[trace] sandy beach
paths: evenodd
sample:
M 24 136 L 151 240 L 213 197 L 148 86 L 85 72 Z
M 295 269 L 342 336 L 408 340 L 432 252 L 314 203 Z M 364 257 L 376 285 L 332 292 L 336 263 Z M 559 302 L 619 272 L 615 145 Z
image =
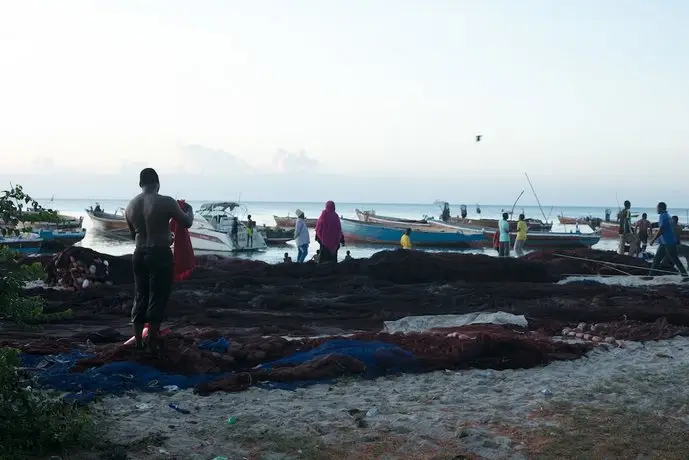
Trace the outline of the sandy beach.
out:
M 90 459 L 441 459 L 464 458 L 508 459 L 537 458 L 682 458 L 687 421 L 689 320 L 686 285 L 671 275 L 650 280 L 615 276 L 610 264 L 626 263 L 631 274 L 647 274 L 646 262 L 609 252 L 590 250 L 571 251 L 569 260 L 538 252 L 519 259 L 501 259 L 479 255 L 384 251 L 369 258 L 328 265 L 280 265 L 202 256 L 192 277 L 175 286 L 164 327 L 170 329 L 163 355 L 142 354 L 122 345 L 131 335 L 129 316 L 132 304 L 131 263 L 128 256 L 114 257 L 75 248 L 64 256 L 107 258 L 114 283 L 71 292 L 33 282 L 24 293 L 43 297 L 47 314 L 66 314 L 35 330 L 3 324 L 0 342 L 33 357 L 33 385 L 82 399 L 96 419 L 100 441 L 94 451 L 67 452 L 63 458 Z M 263 364 L 317 349 L 339 336 L 363 343 L 376 343 L 412 353 L 418 366 L 403 372 L 393 370 L 403 363 L 398 351 L 346 357 L 340 351 L 266 369 Z M 380 333 L 409 323 L 422 315 L 425 332 Z M 74 351 L 82 354 L 61 374 L 50 373 Z M 480 324 L 457 325 L 457 315 L 470 315 Z M 58 266 L 60 258 L 45 262 L 48 274 Z M 503 320 L 483 325 L 496 311 Z M 225 349 L 205 348 L 226 339 Z M 376 368 L 383 373 L 367 379 L 368 371 Z M 181 389 L 169 387 L 170 381 L 185 382 Z M 311 379 L 320 383 L 305 386 L 299 383 Z M 441 323 L 450 314 L 455 322 Z
M 234 460 L 248 459 L 409 458 L 461 458 L 472 455 L 488 459 L 567 458 L 592 455 L 620 459 L 625 452 L 635 454 L 629 458 L 673 458 L 670 436 L 683 435 L 689 420 L 689 339 L 679 338 L 664 341 L 642 343 L 626 342 L 620 347 L 598 348 L 581 360 L 553 363 L 543 368 L 497 371 L 490 370 L 444 371 L 421 375 L 403 375 L 367 381 L 352 379 L 290 391 L 253 389 L 237 394 L 217 393 L 205 398 L 186 391 L 158 394 L 136 393 L 121 397 L 108 397 L 94 406 L 108 422 L 107 440 L 125 449 L 131 459 L 211 459 L 218 455 Z M 576 437 L 589 435 L 590 451 L 567 451 L 582 448 Z M 648 433 L 645 428 L 656 422 L 664 422 L 664 433 Z M 178 413 L 167 406 L 172 402 L 191 411 L 188 415 Z M 350 414 L 354 411 L 364 414 L 363 423 Z M 582 417 L 587 417 L 590 426 L 582 426 Z M 566 433 L 571 429 L 581 430 L 578 434 Z M 227 423 L 232 416 L 237 423 Z

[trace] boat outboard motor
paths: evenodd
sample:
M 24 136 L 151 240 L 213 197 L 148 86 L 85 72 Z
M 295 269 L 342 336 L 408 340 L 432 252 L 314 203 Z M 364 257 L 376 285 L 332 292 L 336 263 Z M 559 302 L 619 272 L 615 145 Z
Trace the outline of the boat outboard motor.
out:
M 460 207 L 460 211 L 462 219 L 466 219 L 468 212 L 467 214 L 467 209 L 466 205 L 462 204 Z
M 611 211 L 611 209 L 607 208 L 605 211 L 605 221 L 608 222 L 610 221 Z
M 476 209 L 476 213 L 480 215 L 481 213 L 481 209 L 479 205 L 477 203 Z

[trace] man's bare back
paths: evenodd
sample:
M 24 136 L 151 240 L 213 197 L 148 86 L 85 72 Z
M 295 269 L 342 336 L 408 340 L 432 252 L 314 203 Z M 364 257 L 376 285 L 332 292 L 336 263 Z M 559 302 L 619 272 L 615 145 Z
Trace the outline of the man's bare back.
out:
M 136 248 L 168 247 L 172 244 L 170 229 L 170 219 L 174 218 L 188 228 L 193 224 L 193 215 L 184 212 L 174 198 L 156 193 L 148 192 L 143 192 L 132 199 L 126 209 L 125 215 L 132 237 L 136 243 Z

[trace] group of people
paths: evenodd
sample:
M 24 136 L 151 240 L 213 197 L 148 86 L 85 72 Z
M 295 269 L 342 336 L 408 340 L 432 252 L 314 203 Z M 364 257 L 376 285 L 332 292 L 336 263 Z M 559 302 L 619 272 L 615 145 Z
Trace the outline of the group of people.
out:
M 509 213 L 505 212 L 502 214 L 502 218 L 498 223 L 498 229 L 494 237 L 498 252 L 500 257 L 509 257 L 511 248 L 510 231 Z M 524 248 L 527 238 L 528 226 L 526 222 L 524 214 L 520 214 L 517 223 L 517 233 L 514 246 L 514 250 L 517 256 L 522 256 L 524 253 Z
M 337 262 L 339 248 L 345 245 L 345 240 L 342 231 L 340 218 L 336 211 L 335 203 L 332 201 L 328 201 L 317 222 L 316 227 L 316 241 L 320 246 L 311 260 L 317 263 L 322 263 Z M 296 211 L 297 218 L 295 226 L 294 235 L 298 250 L 297 263 L 304 263 L 308 254 L 310 243 L 310 235 L 306 224 L 304 212 L 298 208 Z M 282 262 L 292 262 L 291 258 L 287 252 Z M 345 260 L 352 259 L 350 251 L 347 251 Z
M 689 248 L 681 244 L 682 227 L 680 226 L 678 216 L 670 216 L 665 202 L 659 202 L 656 208 L 659 218 L 657 223 L 653 224 L 649 221 L 646 212 L 641 217 L 634 225 L 631 221 L 631 201 L 625 200 L 623 209 L 618 213 L 619 227 L 619 239 L 618 254 L 628 253 L 632 257 L 646 252 L 647 246 L 652 246 L 658 241 L 658 247 L 654 256 L 651 268 L 651 275 L 658 275 L 660 266 L 666 263 L 675 268 L 685 277 L 689 277 L 685 267 L 680 260 L 680 256 L 684 256 L 689 264 Z M 653 232 L 654 236 L 649 243 L 649 238 Z

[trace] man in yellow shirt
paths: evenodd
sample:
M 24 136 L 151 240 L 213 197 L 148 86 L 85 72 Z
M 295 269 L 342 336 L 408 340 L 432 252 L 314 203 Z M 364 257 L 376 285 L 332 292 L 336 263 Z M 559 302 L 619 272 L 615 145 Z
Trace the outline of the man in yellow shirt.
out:
M 411 229 L 407 228 L 405 232 L 402 236 L 400 240 L 401 247 L 404 249 L 411 249 L 412 247 L 411 241 L 410 239 Z
M 527 225 L 524 214 L 520 214 L 519 219 L 517 223 L 517 234 L 514 249 L 518 257 L 524 254 L 523 246 L 524 247 L 527 237 L 528 226 Z

